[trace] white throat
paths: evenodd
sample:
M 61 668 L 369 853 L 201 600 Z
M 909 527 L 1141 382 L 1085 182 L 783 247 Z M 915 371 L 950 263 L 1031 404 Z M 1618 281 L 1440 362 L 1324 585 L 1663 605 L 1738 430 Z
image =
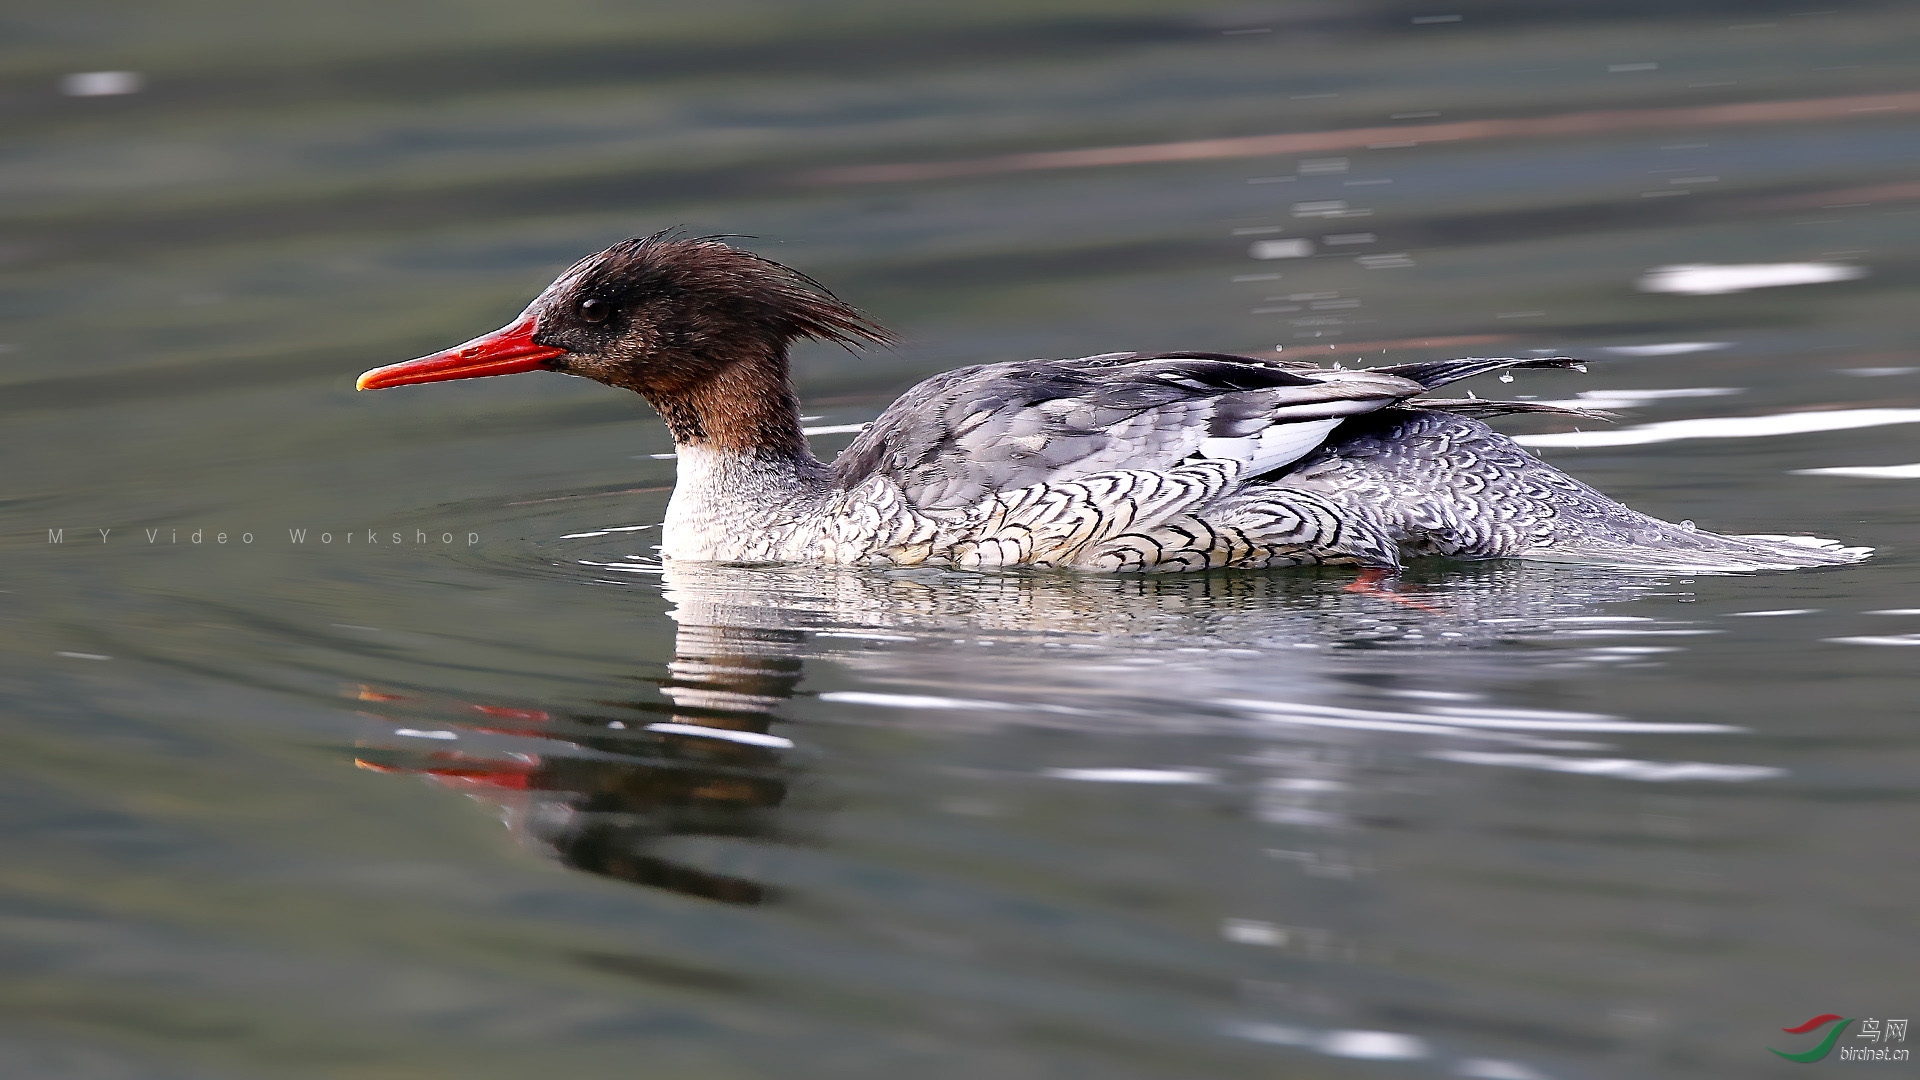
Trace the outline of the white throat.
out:
M 677 446 L 677 477 L 663 527 L 662 553 L 669 558 L 687 561 L 775 561 L 796 524 L 819 510 L 825 487 L 824 467 L 817 462 L 683 444 Z

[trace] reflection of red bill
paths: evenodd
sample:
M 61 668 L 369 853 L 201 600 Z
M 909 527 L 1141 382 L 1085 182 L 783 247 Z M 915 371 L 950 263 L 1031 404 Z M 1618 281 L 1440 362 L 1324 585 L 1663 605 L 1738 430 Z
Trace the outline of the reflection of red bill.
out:
M 499 706 L 471 705 L 470 708 L 485 715 L 500 719 L 518 720 L 530 722 L 543 722 L 551 719 L 550 714 L 542 710 L 520 709 Z
M 552 720 L 552 715 L 545 710 L 476 704 L 456 700 L 452 701 L 384 691 L 362 683 L 352 693 L 357 700 L 368 702 L 408 702 L 422 708 L 457 707 L 479 713 L 489 718 L 526 723 L 544 723 Z M 518 735 L 526 732 L 510 728 L 474 727 L 470 730 L 499 734 Z M 379 719 L 393 719 L 364 711 L 361 715 Z
M 382 764 L 359 758 L 354 759 L 356 767 L 377 773 L 419 775 L 428 777 L 451 787 L 477 787 L 516 791 L 535 789 L 533 775 L 540 766 L 539 760 L 527 754 L 524 761 L 505 761 L 494 759 L 477 759 L 454 753 L 437 753 L 428 756 L 428 760 L 439 763 L 422 768 Z

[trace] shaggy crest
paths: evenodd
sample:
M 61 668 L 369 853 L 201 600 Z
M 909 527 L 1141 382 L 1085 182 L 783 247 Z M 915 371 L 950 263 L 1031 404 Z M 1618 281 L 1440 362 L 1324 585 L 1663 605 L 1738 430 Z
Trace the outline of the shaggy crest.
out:
M 774 261 L 732 246 L 720 235 L 687 237 L 668 230 L 620 242 L 579 262 L 560 276 L 547 293 L 587 297 L 607 294 L 642 305 L 655 298 L 674 297 L 691 316 L 703 314 L 716 322 L 735 322 L 735 330 L 756 330 L 787 342 L 806 336 L 854 348 L 865 344 L 894 345 L 894 336 L 864 313 L 842 301 L 812 277 Z

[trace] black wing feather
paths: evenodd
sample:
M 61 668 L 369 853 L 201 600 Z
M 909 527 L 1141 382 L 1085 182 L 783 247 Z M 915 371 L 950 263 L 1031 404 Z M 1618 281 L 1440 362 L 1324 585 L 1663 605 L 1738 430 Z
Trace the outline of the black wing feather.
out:
M 1379 367 L 1366 369 L 1415 381 L 1430 390 L 1449 383 L 1492 371 L 1511 368 L 1538 368 L 1579 369 L 1584 361 L 1569 357 L 1529 358 L 1488 358 L 1471 357 L 1448 360 Z

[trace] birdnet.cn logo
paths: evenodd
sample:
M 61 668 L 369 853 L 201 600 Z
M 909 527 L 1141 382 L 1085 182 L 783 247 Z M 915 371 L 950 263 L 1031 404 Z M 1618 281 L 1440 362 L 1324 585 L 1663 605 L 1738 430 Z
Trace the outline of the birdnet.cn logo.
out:
M 1856 1020 L 1829 1013 L 1816 1016 L 1796 1026 L 1781 1029 L 1788 1034 L 1806 1035 L 1824 1028 L 1825 1032 L 1817 1044 L 1806 1050 L 1792 1053 L 1768 1046 L 1769 1051 L 1786 1060 L 1801 1063 L 1813 1063 L 1827 1058 L 1837 1049 L 1836 1059 L 1843 1061 L 1909 1061 L 1909 1051 L 1903 1046 L 1907 1038 L 1908 1019 L 1860 1019 L 1849 1037 L 1848 1030 L 1856 1024 Z

